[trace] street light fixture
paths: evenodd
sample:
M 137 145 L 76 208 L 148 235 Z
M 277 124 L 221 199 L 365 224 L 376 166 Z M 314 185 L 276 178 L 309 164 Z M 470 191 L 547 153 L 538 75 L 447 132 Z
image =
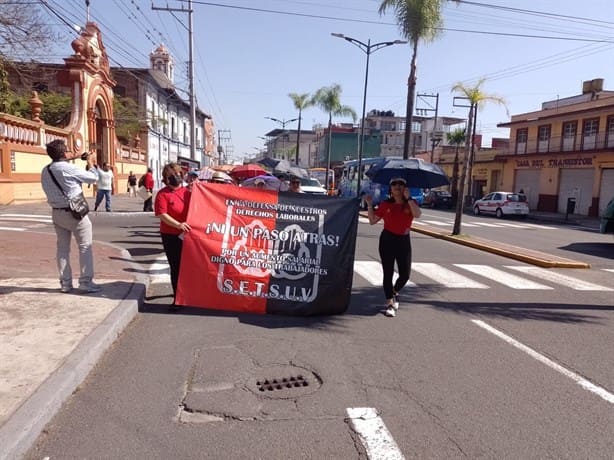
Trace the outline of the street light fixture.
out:
M 285 151 L 285 125 L 298 120 L 298 118 L 288 119 L 289 120 L 284 119 L 282 120 L 275 118 L 266 116 L 263 118 L 271 120 L 278 123 L 282 125 L 282 145 L 283 155 L 285 156 L 286 152 Z
M 366 64 L 364 88 L 363 98 L 362 113 L 360 132 L 360 138 L 358 156 L 357 196 L 359 195 L 361 182 L 362 170 L 362 159 L 364 144 L 364 135 L 365 115 L 369 64 L 369 58 L 371 54 L 380 49 L 397 44 L 404 44 L 408 43 L 407 41 L 399 40 L 376 43 L 372 45 L 370 39 L 365 43 L 359 40 L 344 35 L 339 33 L 331 33 L 332 36 L 343 39 L 353 44 L 366 53 L 367 57 Z

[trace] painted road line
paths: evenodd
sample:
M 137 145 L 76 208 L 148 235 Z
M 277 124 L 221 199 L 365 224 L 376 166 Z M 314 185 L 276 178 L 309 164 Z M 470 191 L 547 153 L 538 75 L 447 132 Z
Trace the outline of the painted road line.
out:
M 483 227 L 497 228 L 501 228 L 501 225 L 497 223 L 497 224 L 488 223 L 484 222 L 472 222 L 476 225 Z
M 427 220 L 421 219 L 416 223 L 425 223 L 437 226 L 449 226 L 452 224 L 445 222 L 431 220 Z
M 614 269 L 602 269 L 605 271 L 614 273 Z
M 374 261 L 354 261 L 354 271 L 360 276 L 373 286 L 382 286 L 383 276 L 383 271 L 380 262 Z M 416 284 L 408 280 L 406 287 L 416 287 Z M 395 271 L 395 276 L 399 276 L 398 275 Z
M 556 227 L 548 226 L 537 224 L 529 223 L 525 223 L 524 226 L 532 228 L 541 229 L 554 230 L 558 228 Z
M 507 268 L 518 271 L 555 283 L 568 287 L 575 290 L 584 291 L 614 291 L 614 289 L 607 287 L 584 281 L 565 275 L 534 266 L 505 266 Z
M 11 231 L 18 231 L 22 232 L 26 230 L 23 228 L 4 227 L 0 227 L 0 230 Z
M 0 220 L 5 221 L 31 222 L 44 222 L 51 223 L 53 218 L 45 216 L 33 217 L 22 217 L 24 216 L 17 217 L 2 215 L 0 215 Z
M 534 282 L 529 280 L 487 265 L 459 264 L 453 264 L 458 267 L 500 283 L 505 286 L 514 289 L 552 290 L 554 288 Z
M 165 284 L 170 283 L 170 269 L 167 260 L 165 256 L 161 256 L 156 258 L 154 263 L 150 265 L 147 271 L 149 278 L 151 284 Z
M 489 289 L 489 286 L 483 284 L 466 277 L 435 263 L 412 263 L 412 270 L 417 272 L 424 276 L 436 281 L 444 286 L 448 288 L 466 288 Z
M 571 371 L 527 346 L 480 320 L 470 320 L 475 324 L 503 340 L 509 344 L 526 353 L 535 359 L 571 379 L 585 389 L 597 395 L 608 402 L 614 405 L 614 395 L 603 388 L 589 381 L 577 374 Z
M 523 224 L 515 224 L 507 222 L 500 222 L 498 225 L 505 227 L 518 228 L 527 228 L 527 226 Z
M 369 460 L 404 460 L 405 458 L 382 420 L 378 415 L 374 408 L 347 408 L 346 411 L 349 421 L 353 430 L 357 433 Z
M 6 213 L 2 213 L 1 215 L 0 213 L 0 217 L 10 217 L 39 218 L 46 218 L 51 219 L 51 216 L 48 214 L 41 215 L 33 214 L 18 214 Z

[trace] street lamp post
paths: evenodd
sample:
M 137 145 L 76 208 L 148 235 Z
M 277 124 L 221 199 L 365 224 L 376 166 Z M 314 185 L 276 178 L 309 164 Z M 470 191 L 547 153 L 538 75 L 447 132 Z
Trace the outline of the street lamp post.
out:
M 285 125 L 298 120 L 298 118 L 295 118 L 287 120 L 284 119 L 282 120 L 275 118 L 266 116 L 265 118 L 281 124 L 282 126 L 282 149 L 284 152 L 284 157 L 285 155 Z
M 368 79 L 369 65 L 369 58 L 371 54 L 380 49 L 397 44 L 405 44 L 409 42 L 401 40 L 382 42 L 371 44 L 370 38 L 367 43 L 339 33 L 331 33 L 332 36 L 343 39 L 353 44 L 366 53 L 367 57 L 366 63 L 364 89 L 363 95 L 362 110 L 360 133 L 360 141 L 358 147 L 358 167 L 357 190 L 357 196 L 359 195 L 361 182 L 362 170 L 362 160 L 364 144 L 364 135 L 365 115 Z

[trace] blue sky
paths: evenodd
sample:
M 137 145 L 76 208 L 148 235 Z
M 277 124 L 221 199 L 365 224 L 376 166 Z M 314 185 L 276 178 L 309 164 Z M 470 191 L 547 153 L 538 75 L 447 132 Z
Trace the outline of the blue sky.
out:
M 401 39 L 393 15 L 380 16 L 377 12 L 380 0 L 220 0 L 213 2 L 194 0 L 195 62 L 196 90 L 199 107 L 213 116 L 218 129 L 231 131 L 235 160 L 252 155 L 264 144 L 259 137 L 280 125 L 265 118 L 291 119 L 298 116 L 287 93 L 312 93 L 320 87 L 338 83 L 343 87 L 342 102 L 361 114 L 366 55 L 350 43 L 330 35 L 333 31 L 371 43 Z M 481 77 L 487 78 L 482 88 L 486 93 L 504 97 L 510 114 L 539 110 L 541 102 L 580 94 L 582 81 L 604 77 L 606 89 L 614 89 L 614 35 L 614 3 L 610 0 L 514 0 L 478 0 L 474 2 L 449 3 L 444 6 L 444 30 L 434 42 L 419 44 L 417 92 L 439 94 L 439 114 L 466 117 L 467 109 L 453 108 L 451 87 L 458 81 L 471 86 Z M 91 19 L 99 25 L 112 64 L 128 67 L 148 67 L 150 52 L 161 42 L 168 46 L 176 61 L 176 83 L 187 90 L 187 14 L 152 11 L 150 0 L 91 0 Z M 367 109 L 389 110 L 404 116 L 411 49 L 409 44 L 387 47 L 370 55 Z M 510 120 L 505 108 L 490 103 L 478 115 L 478 127 L 488 146 L 491 137 L 507 137 L 508 130 L 495 128 L 498 123 Z M 85 23 L 85 2 L 81 0 L 47 0 L 47 4 L 72 24 Z M 71 53 L 70 42 L 74 34 L 54 16 L 48 15 L 49 23 L 55 25 L 61 37 L 55 50 L 35 58 L 39 60 L 59 60 Z M 327 115 L 314 106 L 303 113 L 303 129 L 316 123 L 327 124 Z M 153 0 L 156 7 L 187 8 L 187 1 Z M 512 5 L 515 11 L 499 9 Z M 294 122 L 286 128 L 297 128 Z

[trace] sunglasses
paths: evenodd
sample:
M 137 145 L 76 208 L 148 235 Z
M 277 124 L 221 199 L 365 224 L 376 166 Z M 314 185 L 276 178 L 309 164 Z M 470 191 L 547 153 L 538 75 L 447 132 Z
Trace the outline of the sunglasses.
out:
M 404 186 L 406 185 L 405 182 L 401 181 L 393 181 L 389 183 L 391 184 L 389 185 L 394 186 Z
M 300 185 L 300 181 L 291 181 L 290 184 L 293 184 Z

